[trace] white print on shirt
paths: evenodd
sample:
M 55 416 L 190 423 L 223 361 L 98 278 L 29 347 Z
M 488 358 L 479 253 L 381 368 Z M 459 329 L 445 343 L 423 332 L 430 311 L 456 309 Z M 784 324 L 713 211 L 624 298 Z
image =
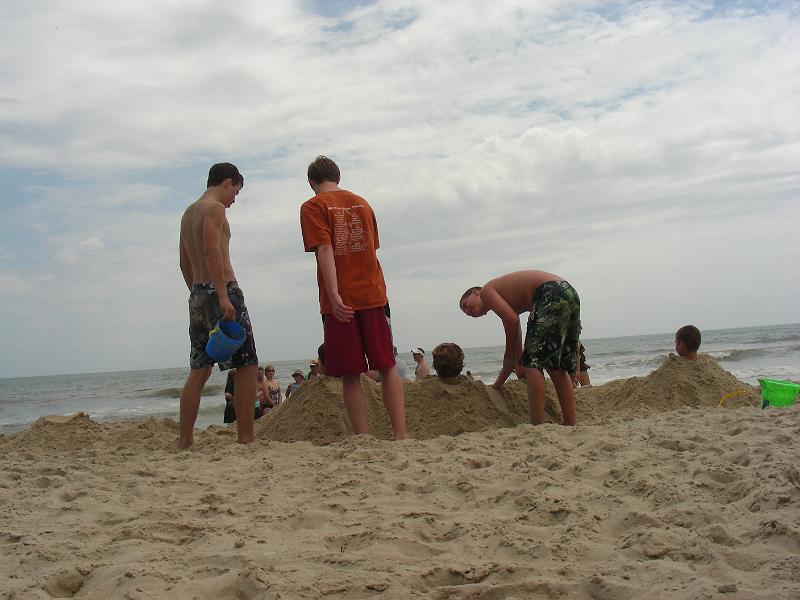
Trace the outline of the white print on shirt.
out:
M 367 247 L 367 238 L 361 218 L 354 209 L 358 209 L 363 207 L 357 206 L 351 207 L 329 207 L 328 211 L 335 211 L 334 218 L 334 236 L 335 240 L 334 253 L 339 256 L 359 252 L 365 251 Z

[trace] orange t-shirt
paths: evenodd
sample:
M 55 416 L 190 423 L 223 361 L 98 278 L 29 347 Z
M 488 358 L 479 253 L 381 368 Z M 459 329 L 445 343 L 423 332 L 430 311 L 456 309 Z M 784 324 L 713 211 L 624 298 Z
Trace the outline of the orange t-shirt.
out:
M 379 244 L 377 224 L 374 213 L 366 200 L 344 189 L 321 193 L 303 203 L 300 213 L 301 227 L 305 250 L 310 253 L 320 246 L 329 245 L 333 248 L 339 294 L 344 304 L 357 311 L 387 305 L 386 287 L 381 267 L 376 254 Z M 317 274 L 322 314 L 332 314 L 332 308 L 325 287 L 321 271 L 318 266 Z

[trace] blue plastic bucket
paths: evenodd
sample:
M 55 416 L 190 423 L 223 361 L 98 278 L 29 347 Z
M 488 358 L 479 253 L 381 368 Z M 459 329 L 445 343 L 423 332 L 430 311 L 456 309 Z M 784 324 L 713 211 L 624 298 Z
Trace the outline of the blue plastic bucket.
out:
M 206 352 L 209 357 L 216 362 L 225 362 L 230 359 L 235 352 L 239 349 L 246 339 L 246 333 L 243 327 L 235 320 L 220 320 L 211 331 L 206 346 Z

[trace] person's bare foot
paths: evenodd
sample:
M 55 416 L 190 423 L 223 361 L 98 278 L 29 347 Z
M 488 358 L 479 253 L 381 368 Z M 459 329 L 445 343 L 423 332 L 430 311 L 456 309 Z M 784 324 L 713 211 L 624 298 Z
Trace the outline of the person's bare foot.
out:
M 254 437 L 250 437 L 249 439 L 239 437 L 236 441 L 236 443 L 246 445 L 251 443 L 254 441 Z
M 178 449 L 181 450 L 187 449 L 192 446 L 193 442 L 193 439 L 189 439 L 188 441 L 180 440 L 179 441 L 178 445 Z

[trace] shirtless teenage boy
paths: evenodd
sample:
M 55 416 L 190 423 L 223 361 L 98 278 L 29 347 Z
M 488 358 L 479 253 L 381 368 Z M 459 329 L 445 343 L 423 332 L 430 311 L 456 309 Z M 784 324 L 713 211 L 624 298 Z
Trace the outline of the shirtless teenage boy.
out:
M 575 399 L 571 377 L 576 371 L 578 335 L 580 324 L 580 301 L 577 293 L 568 282 L 553 274 L 536 270 L 525 270 L 497 277 L 481 287 L 470 288 L 462 295 L 459 305 L 464 313 L 472 317 L 480 317 L 493 310 L 501 319 L 507 337 L 502 370 L 492 386 L 500 390 L 506 380 L 515 369 L 527 381 L 531 422 L 535 425 L 544 423 L 545 391 L 543 369 L 547 371 L 555 387 L 563 415 L 565 425 L 574 425 L 576 420 Z M 523 348 L 519 314 L 530 311 Z
M 183 389 L 180 402 L 180 431 L 179 448 L 188 448 L 193 442 L 193 432 L 203 388 L 215 362 L 204 352 L 209 333 L 219 319 L 236 320 L 246 331 L 246 340 L 228 362 L 218 364 L 221 370 L 235 368 L 234 406 L 237 413 L 238 443 L 251 443 L 254 437 L 253 426 L 254 413 L 252 406 L 256 396 L 257 355 L 250 322 L 243 294 L 236 281 L 229 254 L 230 229 L 225 212 L 234 202 L 243 185 L 243 178 L 236 167 L 229 163 L 219 163 L 212 166 L 209 172 L 206 192 L 186 209 L 181 220 L 180 243 L 180 267 L 186 284 L 190 291 L 189 306 L 189 332 L 191 345 L 190 372 Z M 218 290 L 226 290 L 226 294 L 218 295 Z

